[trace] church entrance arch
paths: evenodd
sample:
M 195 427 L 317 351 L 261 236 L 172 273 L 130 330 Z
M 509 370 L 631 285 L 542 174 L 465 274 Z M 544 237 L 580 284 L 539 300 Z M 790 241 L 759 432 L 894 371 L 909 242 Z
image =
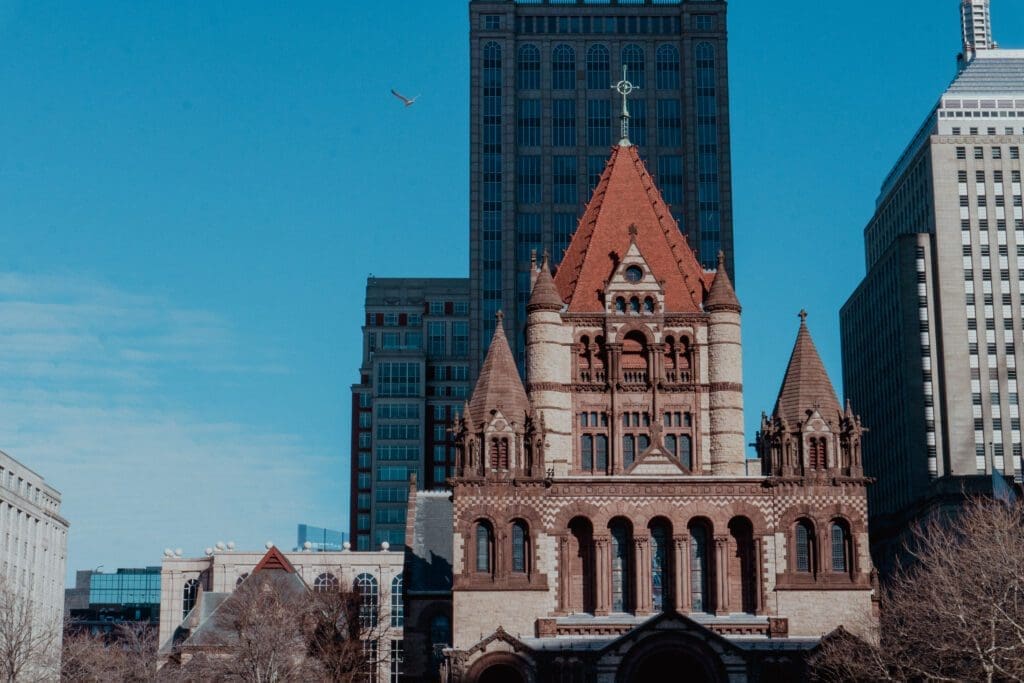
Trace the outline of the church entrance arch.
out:
M 489 667 L 483 671 L 478 679 L 478 683 L 526 683 L 526 680 L 517 668 L 510 664 L 504 663 L 500 663 Z
M 725 679 L 718 656 L 703 643 L 684 636 L 676 636 L 664 638 L 658 637 L 652 640 L 639 643 L 625 655 L 617 677 L 618 683 L 645 683 L 664 680 L 684 680 L 688 683 L 724 683 Z

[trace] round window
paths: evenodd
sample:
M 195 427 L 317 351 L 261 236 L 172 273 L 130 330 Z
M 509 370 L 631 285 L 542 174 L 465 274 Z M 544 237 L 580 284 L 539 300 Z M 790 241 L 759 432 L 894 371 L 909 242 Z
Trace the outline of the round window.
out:
M 640 267 L 636 266 L 629 266 L 625 271 L 625 276 L 628 281 L 633 282 L 639 282 L 643 277 L 643 271 Z

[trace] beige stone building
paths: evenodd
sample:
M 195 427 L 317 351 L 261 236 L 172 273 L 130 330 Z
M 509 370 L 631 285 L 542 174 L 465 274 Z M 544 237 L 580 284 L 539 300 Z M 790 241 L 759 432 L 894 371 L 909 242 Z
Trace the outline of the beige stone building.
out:
M 864 633 L 873 624 L 874 596 L 866 523 L 866 485 L 860 462 L 861 425 L 848 406 L 841 408 L 803 319 L 775 408 L 756 437 L 764 471 L 748 476 L 743 427 L 741 309 L 725 268 L 705 272 L 685 241 L 637 151 L 626 136 L 614 150 L 561 264 L 552 276 L 546 257 L 535 271 L 526 327 L 526 385 L 521 382 L 500 316 L 479 380 L 456 425 L 457 461 L 452 481 L 451 640 L 440 674 L 450 681 L 650 681 L 669 669 L 696 681 L 795 680 L 803 673 L 803 655 L 838 626 Z M 412 554 L 430 555 L 411 541 Z
M 237 551 L 220 543 L 201 558 L 186 558 L 167 551 L 162 565 L 159 639 L 161 666 L 175 657 L 183 663 L 195 652 L 208 650 L 211 631 L 218 628 L 217 610 L 250 575 L 258 571 L 274 573 L 274 585 L 284 592 L 345 585 L 360 593 L 374 619 L 373 632 L 379 665 L 375 680 L 381 683 L 403 681 L 403 633 L 405 614 L 403 576 L 404 554 L 386 550 L 367 552 L 344 551 L 338 552 L 282 552 L 271 546 L 264 552 Z
M 29 604 L 34 614 L 33 623 L 50 633 L 57 652 L 61 643 L 67 543 L 69 522 L 60 515 L 61 493 L 45 482 L 44 478 L 0 450 L 0 582 L 19 600 Z

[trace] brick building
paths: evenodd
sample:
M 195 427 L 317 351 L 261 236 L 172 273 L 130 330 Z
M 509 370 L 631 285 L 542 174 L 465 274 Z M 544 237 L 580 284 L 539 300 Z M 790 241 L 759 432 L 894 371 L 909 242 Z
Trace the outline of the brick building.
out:
M 440 672 L 449 681 L 646 681 L 671 668 L 699 681 L 796 680 L 802 675 L 803 655 L 838 626 L 865 634 L 874 620 L 873 577 L 866 527 L 866 485 L 860 462 L 860 423 L 848 407 L 842 410 L 803 319 L 776 406 L 756 438 L 764 472 L 748 476 L 743 429 L 741 309 L 722 259 L 717 271 L 705 271 L 691 251 L 628 134 L 613 150 L 561 265 L 552 277 L 547 258 L 534 270 L 526 330 L 526 385 L 521 382 L 500 315 L 479 379 L 456 424 L 456 468 L 451 483 L 451 638 Z M 437 634 L 420 633 L 416 648 L 438 650 Z M 413 542 L 413 563 L 435 556 Z M 417 530 L 416 509 L 410 509 L 409 534 Z M 441 594 L 434 596 L 433 615 L 441 614 Z M 407 633 L 433 624 L 408 622 Z M 423 656 L 408 648 L 407 661 Z

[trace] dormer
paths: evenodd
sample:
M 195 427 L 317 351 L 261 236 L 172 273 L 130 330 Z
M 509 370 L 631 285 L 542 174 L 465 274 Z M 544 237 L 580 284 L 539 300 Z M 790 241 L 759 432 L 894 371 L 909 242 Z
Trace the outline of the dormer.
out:
M 640 250 L 635 240 L 636 228 L 631 226 L 631 240 L 626 253 L 617 265 L 604 290 L 605 313 L 612 316 L 631 316 L 638 317 L 662 315 L 665 309 L 665 293 L 662 284 L 658 282 L 650 266 Z

